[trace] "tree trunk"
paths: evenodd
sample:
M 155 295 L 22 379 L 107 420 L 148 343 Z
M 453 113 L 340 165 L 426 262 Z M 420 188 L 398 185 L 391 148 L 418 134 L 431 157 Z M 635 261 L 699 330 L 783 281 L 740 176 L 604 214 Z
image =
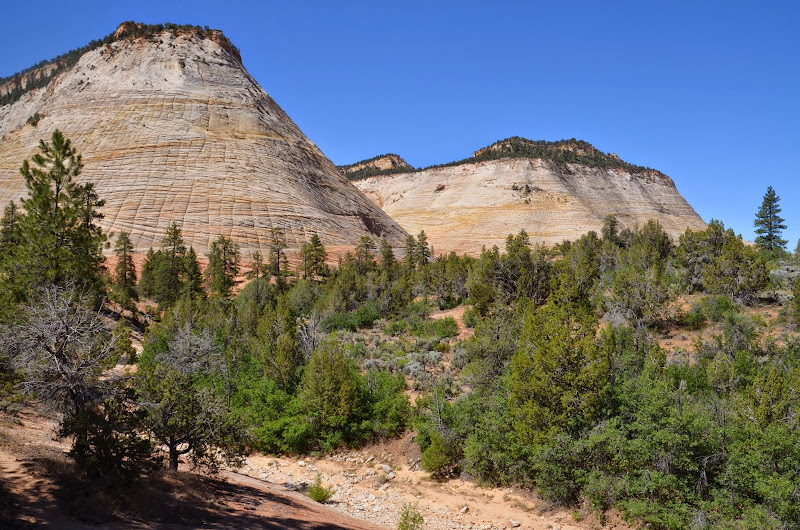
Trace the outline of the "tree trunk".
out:
M 169 467 L 168 467 L 170 471 L 178 471 L 178 464 L 179 454 L 177 446 L 170 446 L 169 449 Z

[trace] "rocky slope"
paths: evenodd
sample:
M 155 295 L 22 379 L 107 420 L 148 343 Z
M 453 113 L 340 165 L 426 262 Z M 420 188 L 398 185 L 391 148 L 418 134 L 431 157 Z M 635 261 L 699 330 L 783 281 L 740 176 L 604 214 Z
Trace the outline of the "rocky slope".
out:
M 615 214 L 623 228 L 641 225 L 651 218 L 658 221 L 675 238 L 687 228 L 704 229 L 705 223 L 679 193 L 671 179 L 657 171 L 624 163 L 614 155 L 605 155 L 584 142 L 570 141 L 558 142 L 542 151 L 541 143 L 533 142 L 512 149 L 506 140 L 476 152 L 474 158 L 450 165 L 430 168 L 424 170 L 371 177 L 355 182 L 356 186 L 411 234 L 424 230 L 437 252 L 480 253 L 482 247 L 496 245 L 502 248 L 507 234 L 526 230 L 534 242 L 543 242 L 549 245 L 576 238 L 590 230 L 600 231 L 605 215 Z
M 27 194 L 18 166 L 37 151 L 38 142 L 59 128 L 83 155 L 85 166 L 81 179 L 95 183 L 100 196 L 105 199 L 103 229 L 130 232 L 137 252 L 146 252 L 150 246 L 158 247 L 168 225 L 175 220 L 182 228 L 186 239 L 201 255 L 220 234 L 239 242 L 245 260 L 256 250 L 266 253 L 270 228 L 284 228 L 290 253 L 316 232 L 332 252 L 354 246 L 362 235 L 385 236 L 399 247 L 405 234 L 397 224 L 360 194 L 244 69 L 237 51 L 219 31 L 178 28 L 151 34 L 122 38 L 87 51 L 71 68 L 58 74 L 46 87 L 28 91 L 15 103 L 0 107 L 0 207 Z M 25 122 L 37 112 L 41 117 L 36 127 Z
M 351 165 L 337 166 L 340 171 L 350 180 L 358 180 L 372 176 L 395 173 L 415 170 L 408 163 L 396 154 L 385 154 L 360 162 Z

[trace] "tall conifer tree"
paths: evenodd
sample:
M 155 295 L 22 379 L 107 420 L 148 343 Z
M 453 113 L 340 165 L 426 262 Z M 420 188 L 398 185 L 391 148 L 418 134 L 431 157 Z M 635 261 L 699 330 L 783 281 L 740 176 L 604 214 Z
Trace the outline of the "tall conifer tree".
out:
M 112 285 L 112 294 L 115 300 L 125 309 L 135 311 L 134 301 L 138 300 L 138 294 L 136 288 L 136 274 L 135 265 L 133 259 L 133 246 L 128 233 L 122 230 L 118 237 L 114 249 L 117 260 L 115 271 L 115 276 Z
M 162 242 L 162 251 L 164 261 L 159 268 L 157 282 L 156 295 L 159 302 L 170 304 L 175 302 L 180 296 L 183 286 L 182 280 L 184 275 L 186 262 L 186 247 L 182 235 L 182 231 L 174 221 L 169 227 L 166 235 Z
M 220 236 L 217 240 L 212 243 L 210 251 L 208 255 L 209 262 L 205 272 L 209 288 L 211 292 L 225 299 L 229 298 L 235 282 L 235 278 L 239 272 L 240 254 L 239 245 L 230 239 Z
M 756 237 L 755 243 L 761 248 L 767 251 L 774 251 L 780 249 L 785 249 L 787 241 L 780 237 L 783 230 L 787 228 L 783 223 L 784 219 L 779 215 L 781 211 L 779 204 L 780 199 L 775 192 L 773 188 L 769 186 L 765 195 L 761 206 L 756 214 L 756 218 L 754 222 Z
M 206 296 L 202 286 L 203 279 L 196 252 L 193 247 L 190 247 L 184 259 L 183 278 L 182 286 L 183 294 L 193 299 L 202 299 Z
M 20 170 L 28 190 L 28 198 L 21 201 L 25 213 L 19 217 L 20 243 L 19 249 L 20 273 L 15 280 L 22 293 L 41 282 L 61 283 L 69 281 L 90 288 L 99 296 L 103 290 L 104 257 L 101 252 L 107 237 L 94 222 L 103 217 L 99 210 L 104 204 L 95 191 L 92 183 L 79 184 L 72 180 L 79 176 L 83 166 L 81 157 L 68 139 L 57 129 L 53 134 L 50 142 L 39 141 L 39 153 L 24 161 Z

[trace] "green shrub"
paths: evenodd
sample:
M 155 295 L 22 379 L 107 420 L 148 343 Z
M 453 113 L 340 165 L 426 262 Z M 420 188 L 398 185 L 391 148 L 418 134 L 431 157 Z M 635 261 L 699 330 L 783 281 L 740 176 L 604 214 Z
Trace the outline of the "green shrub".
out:
M 350 312 L 340 312 L 332 314 L 323 321 L 323 326 L 327 331 L 342 330 L 356 331 L 359 328 L 367 328 L 372 326 L 381 316 L 379 306 L 374 302 L 368 302 L 361 305 L 356 311 Z
M 369 390 L 370 413 L 367 419 L 363 421 L 361 427 L 373 437 L 382 438 L 398 436 L 403 433 L 410 421 L 411 411 L 408 397 L 404 392 L 406 384 L 402 374 L 394 375 L 386 371 L 371 370 L 365 375 Z
M 400 513 L 400 517 L 398 523 L 397 530 L 422 530 L 424 527 L 424 519 L 420 512 L 416 503 L 412 504 L 404 503 Z
M 358 324 L 357 316 L 353 313 L 338 312 L 331 315 L 324 319 L 323 323 L 323 327 L 326 331 L 343 330 L 356 331 Z
M 309 314 L 313 308 L 317 300 L 319 295 L 314 285 L 310 280 L 300 279 L 293 285 L 288 294 L 289 303 L 294 311 L 299 314 Z
M 699 330 L 703 328 L 707 322 L 707 318 L 701 307 L 694 304 L 688 312 L 680 314 L 678 318 L 681 325 L 692 330 Z
M 317 473 L 314 483 L 308 488 L 308 496 L 315 501 L 323 504 L 329 501 L 335 492 L 334 487 L 326 487 L 322 486 L 322 481 L 321 473 Z
M 459 305 L 460 300 L 456 298 L 445 298 L 443 299 L 439 299 L 438 304 L 438 308 L 441 310 L 453 309 Z
M 412 302 L 407 305 L 404 311 L 405 314 L 409 316 L 415 316 L 420 318 L 424 318 L 428 316 L 431 312 L 431 307 L 427 302 L 423 301 L 415 301 L 417 302 Z
M 800 324 L 800 276 L 794 281 L 792 290 L 793 294 L 793 298 L 792 302 L 791 311 L 796 323 Z
M 376 302 L 368 302 L 361 305 L 355 312 L 358 327 L 363 328 L 372 327 L 375 321 L 381 317 L 380 308 Z
M 438 337 L 455 337 L 458 333 L 458 327 L 457 323 L 453 317 L 447 317 L 443 319 L 434 320 L 433 323 L 434 334 Z
M 421 459 L 421 464 L 423 469 L 429 472 L 434 476 L 441 476 L 445 475 L 450 471 L 454 464 L 453 459 L 452 449 L 441 434 L 435 431 L 431 434 L 430 445 L 422 452 Z
M 473 307 L 468 307 L 465 311 L 462 318 L 465 326 L 470 328 L 474 328 L 478 321 L 479 317 L 477 310 Z
M 384 330 L 387 335 L 396 336 L 401 334 L 407 331 L 409 327 L 407 322 L 404 320 L 391 320 L 387 325 Z
M 705 298 L 701 302 L 701 306 L 704 313 L 712 322 L 719 322 L 731 315 L 738 313 L 738 309 L 732 300 L 726 296 L 710 296 Z
M 38 113 L 35 113 L 27 119 L 27 124 L 29 124 L 35 127 L 37 126 L 42 116 L 37 112 Z
M 456 321 L 451 317 L 446 317 L 442 319 L 428 320 L 422 320 L 412 323 L 411 334 L 417 337 L 433 337 L 440 338 L 455 337 L 458 333 L 458 326 Z

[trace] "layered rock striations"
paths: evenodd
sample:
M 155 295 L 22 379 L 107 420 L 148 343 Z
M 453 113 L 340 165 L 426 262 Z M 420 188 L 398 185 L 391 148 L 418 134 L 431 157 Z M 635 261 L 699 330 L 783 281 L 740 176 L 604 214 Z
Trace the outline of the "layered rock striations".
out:
M 27 194 L 19 169 L 21 162 L 36 153 L 39 139 L 48 139 L 57 128 L 72 140 L 86 164 L 80 180 L 94 182 L 100 197 L 105 199 L 103 229 L 129 232 L 138 253 L 159 245 L 169 224 L 175 221 L 182 227 L 185 239 L 202 254 L 220 234 L 239 242 L 246 260 L 253 251 L 267 252 L 270 228 L 284 229 L 290 251 L 298 249 L 315 232 L 332 252 L 355 246 L 361 236 L 386 236 L 393 245 L 401 246 L 405 233 L 393 220 L 359 193 L 245 70 L 236 50 L 220 32 L 178 29 L 120 39 L 88 51 L 72 67 L 56 76 L 46 87 L 25 92 L 16 103 L 0 107 L 0 207 Z M 35 126 L 27 122 L 37 112 L 40 119 Z
M 484 247 L 498 246 L 502 249 L 506 235 L 525 229 L 535 243 L 556 244 L 566 239 L 573 240 L 591 230 L 600 232 L 606 215 L 615 214 L 622 228 L 640 226 L 650 219 L 655 219 L 675 238 L 687 229 L 703 229 L 706 225 L 678 191 L 672 179 L 657 171 L 624 163 L 615 156 L 592 151 L 584 141 L 579 143 L 580 152 L 571 151 L 566 155 L 551 156 L 552 152 L 563 150 L 563 146 L 555 146 L 554 151 L 540 152 L 538 157 L 528 156 L 533 150 L 506 157 L 490 147 L 476 152 L 475 158 L 450 165 L 409 172 L 371 177 L 355 182 L 358 188 L 411 234 L 424 230 L 437 253 L 453 251 L 475 255 Z

